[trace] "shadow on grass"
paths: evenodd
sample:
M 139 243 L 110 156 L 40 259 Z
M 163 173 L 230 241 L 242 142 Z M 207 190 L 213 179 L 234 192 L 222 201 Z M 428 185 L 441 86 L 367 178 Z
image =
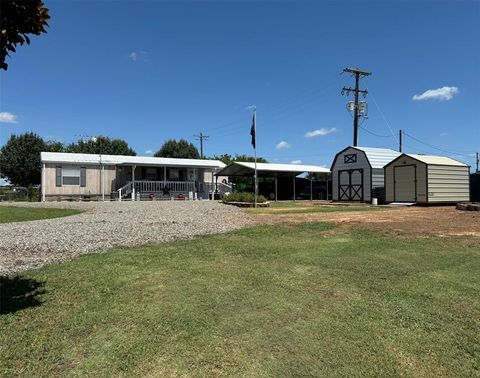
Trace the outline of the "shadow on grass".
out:
M 18 277 L 0 277 L 0 315 L 12 313 L 28 308 L 38 306 L 42 303 L 39 299 L 38 296 L 46 292 L 42 283 L 33 279 Z

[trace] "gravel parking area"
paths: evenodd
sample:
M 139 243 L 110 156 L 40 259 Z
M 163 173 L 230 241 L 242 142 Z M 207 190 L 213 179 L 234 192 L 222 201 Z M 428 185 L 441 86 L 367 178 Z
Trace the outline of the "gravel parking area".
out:
M 183 202 L 161 201 L 146 202 L 126 202 L 88 203 L 72 202 L 38 203 L 16 203 L 15 206 L 74 208 L 84 210 L 82 214 L 61 218 L 25 222 L 0 224 L 0 275 L 8 275 L 54 263 L 68 261 L 76 256 L 93 252 L 101 252 L 113 247 L 126 246 L 170 241 L 180 239 L 187 239 L 202 235 L 228 232 L 250 224 L 250 219 L 238 208 L 211 201 L 187 201 Z

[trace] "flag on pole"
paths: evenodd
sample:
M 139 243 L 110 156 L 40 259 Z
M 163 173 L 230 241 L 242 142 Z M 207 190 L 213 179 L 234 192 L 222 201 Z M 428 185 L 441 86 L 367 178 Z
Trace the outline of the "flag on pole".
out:
M 250 133 L 252 139 L 251 140 L 251 141 L 253 148 L 256 148 L 256 127 L 255 112 L 253 115 L 251 130 Z

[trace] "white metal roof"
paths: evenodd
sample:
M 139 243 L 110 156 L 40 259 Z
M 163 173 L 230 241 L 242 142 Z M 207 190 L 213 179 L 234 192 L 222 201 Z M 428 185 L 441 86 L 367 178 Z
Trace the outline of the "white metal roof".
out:
M 441 165 L 456 166 L 462 166 L 467 167 L 468 165 L 460 162 L 451 158 L 443 156 L 428 155 L 414 154 L 404 154 L 412 158 L 420 161 L 427 164 Z
M 307 172 L 316 173 L 330 173 L 330 169 L 318 166 L 312 165 L 287 164 L 265 163 L 257 163 L 257 171 L 265 177 L 265 173 L 272 173 L 276 172 L 282 174 L 292 174 L 294 173 L 299 174 Z M 226 167 L 217 172 L 217 175 L 222 176 L 248 175 L 253 173 L 256 164 L 252 162 L 237 162 L 237 161 L 230 164 Z
M 357 149 L 363 151 L 366 155 L 369 161 L 372 168 L 375 169 L 383 168 L 387 164 L 394 160 L 396 158 L 402 154 L 397 151 L 389 149 L 382 148 L 366 147 L 351 146 L 351 148 Z
M 167 158 L 157 157 L 135 156 L 89 154 L 69 153 L 47 152 L 41 152 L 41 159 L 42 163 L 56 163 L 79 164 L 94 164 L 117 165 L 141 165 L 164 166 L 185 167 L 208 168 L 221 168 L 226 167 L 224 163 L 218 160 L 194 159 Z

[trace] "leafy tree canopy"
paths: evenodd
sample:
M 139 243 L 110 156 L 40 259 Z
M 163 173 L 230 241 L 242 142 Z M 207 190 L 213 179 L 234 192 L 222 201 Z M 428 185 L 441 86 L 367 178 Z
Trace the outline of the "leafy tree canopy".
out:
M 136 152 L 131 148 L 129 147 L 127 142 L 121 139 L 111 139 L 110 137 L 102 136 L 98 136 L 92 138 L 88 140 L 79 140 L 75 143 L 72 143 L 65 148 L 65 151 L 71 153 L 84 153 L 95 154 L 116 155 L 120 155 L 135 156 Z
M 181 158 L 200 159 L 200 155 L 197 148 L 191 143 L 184 139 L 180 139 L 179 141 L 172 139 L 165 142 L 159 150 L 153 155 L 156 157 Z
M 229 164 L 235 161 L 250 162 L 254 162 L 255 158 L 253 156 L 249 156 L 244 154 L 237 154 L 233 155 L 227 154 L 223 154 L 221 155 L 214 155 L 213 159 L 222 161 L 223 163 L 228 165 Z M 261 157 L 257 157 L 257 162 L 260 163 L 267 163 L 269 162 L 265 159 Z
M 2 147 L 0 157 L 0 169 L 2 176 L 7 178 L 13 185 L 24 186 L 40 184 L 41 174 L 40 152 L 46 151 L 46 145 L 41 137 L 34 133 L 26 133 L 21 135 L 12 135 L 4 146 Z
M 64 144 L 58 141 L 52 140 L 50 140 L 45 142 L 45 150 L 43 151 L 54 152 L 66 152 Z
M 46 32 L 45 27 L 48 26 L 47 20 L 50 18 L 48 9 L 46 8 L 41 0 L 0 0 L 0 31 L 1 35 L 0 42 L 1 47 L 0 58 L 0 68 L 7 71 L 8 65 L 5 61 L 7 56 L 10 56 L 9 52 L 15 52 L 18 44 L 22 45 L 25 43 L 30 44 L 30 40 L 27 34 L 39 35 Z

